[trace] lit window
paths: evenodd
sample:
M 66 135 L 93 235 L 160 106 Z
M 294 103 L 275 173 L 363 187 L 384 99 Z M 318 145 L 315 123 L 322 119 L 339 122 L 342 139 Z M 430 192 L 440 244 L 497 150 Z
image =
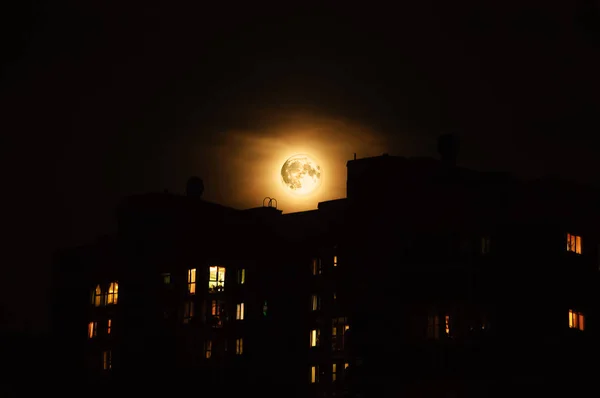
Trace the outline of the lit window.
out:
M 337 295 L 334 291 L 333 295 L 333 299 L 336 300 L 337 299 Z
M 334 383 L 337 379 L 337 365 L 338 364 L 334 363 L 332 365 L 332 380 Z
M 310 347 L 316 347 L 319 345 L 319 341 L 320 333 L 319 329 L 312 329 L 310 333 Z
M 183 323 L 185 323 L 186 324 L 190 322 L 194 315 L 194 302 L 190 300 L 191 301 L 186 301 L 184 304 L 184 308 Z
M 195 268 L 193 269 L 188 269 L 187 276 L 188 293 L 191 294 L 195 294 L 196 290 L 196 270 Z
M 95 289 L 92 292 L 92 305 L 99 307 L 104 304 L 103 303 L 102 290 L 100 286 L 101 285 L 97 285 Z
M 243 338 L 240 338 L 236 339 L 236 355 L 242 355 L 243 353 Z
M 336 267 L 337 267 L 338 263 L 338 259 L 337 255 L 334 255 L 333 258 L 333 266 Z
M 217 300 L 212 300 L 211 303 L 211 315 L 215 316 L 219 316 L 221 312 L 220 307 L 220 302 Z
M 313 384 L 318 382 L 318 375 L 319 377 L 318 370 L 318 366 L 311 366 L 310 373 L 310 383 Z
M 486 236 L 481 238 L 481 254 L 489 254 L 490 252 L 491 239 L 488 237 Z
M 223 291 L 225 282 L 225 267 L 211 266 L 209 269 L 209 292 L 212 293 L 219 292 Z
M 224 305 L 222 301 L 218 300 L 212 300 L 211 303 L 211 308 L 212 326 L 216 328 L 219 328 L 223 326 L 223 323 L 222 314 L 224 310 L 223 305 Z
M 573 253 L 581 254 L 581 236 L 579 236 L 571 234 L 567 234 L 567 251 Z
M 347 369 L 349 367 L 349 363 L 345 363 L 344 365 L 344 369 Z
M 332 350 L 336 351 L 340 351 L 344 349 L 345 332 L 350 329 L 347 323 L 347 317 L 337 317 L 332 319 Z
M 171 284 L 171 274 L 169 273 L 162 273 L 163 283 L 167 285 Z
M 314 258 L 312 259 L 311 268 L 312 274 L 315 275 L 321 274 L 321 259 L 319 258 Z
M 238 305 L 237 303 L 236 316 L 236 320 L 243 320 L 244 318 L 244 303 L 239 303 Z
M 88 323 L 88 338 L 91 338 L 89 339 L 96 337 L 97 333 L 97 322 L 95 321 L 93 321 Z
M 580 312 L 572 311 L 574 310 L 569 310 L 569 327 L 575 329 L 579 329 L 577 330 L 583 331 L 585 327 L 585 319 L 584 315 Z
M 315 311 L 320 310 L 321 305 L 321 301 L 319 296 L 317 295 L 311 295 L 311 307 L 312 311 Z
M 206 359 L 210 359 L 212 354 L 212 342 L 211 340 L 207 340 L 206 339 L 204 348 L 205 352 L 205 357 Z
M 579 236 L 568 233 L 567 236 L 567 250 L 568 252 L 572 252 L 577 254 L 581 254 L 582 252 L 581 241 L 581 237 Z
M 107 300 L 107 304 L 117 304 L 118 300 L 118 282 L 114 281 L 116 282 L 111 282 L 109 286 Z
M 110 319 L 108 319 L 107 324 L 107 335 L 110 335 L 111 333 L 112 324 L 112 320 Z
M 445 317 L 445 332 L 447 336 L 450 336 L 450 317 L 451 316 L 447 315 Z
M 111 369 L 112 367 L 112 355 L 111 350 L 106 350 L 108 351 L 103 351 L 103 369 L 106 371 Z
M 238 283 L 241 285 L 245 283 L 245 269 L 239 269 L 238 272 Z

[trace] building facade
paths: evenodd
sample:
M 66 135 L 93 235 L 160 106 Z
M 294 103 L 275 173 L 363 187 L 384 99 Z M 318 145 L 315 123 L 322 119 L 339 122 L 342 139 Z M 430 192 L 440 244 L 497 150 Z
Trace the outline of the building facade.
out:
M 271 206 L 240 211 L 204 201 L 197 195 L 148 194 L 127 198 L 118 210 L 119 234 L 90 245 L 56 255 L 53 323 L 61 370 L 89 381 L 99 392 L 117 385 L 135 389 L 178 391 L 195 390 L 219 394 L 258 393 L 263 395 L 326 396 L 402 395 L 407 396 L 476 396 L 511 393 L 515 390 L 561 384 L 579 390 L 597 369 L 593 360 L 600 331 L 598 304 L 598 275 L 600 263 L 599 195 L 592 189 L 558 181 L 521 181 L 508 174 L 478 172 L 457 167 L 442 144 L 442 160 L 384 156 L 348 161 L 348 198 L 320 203 L 317 210 L 286 214 Z

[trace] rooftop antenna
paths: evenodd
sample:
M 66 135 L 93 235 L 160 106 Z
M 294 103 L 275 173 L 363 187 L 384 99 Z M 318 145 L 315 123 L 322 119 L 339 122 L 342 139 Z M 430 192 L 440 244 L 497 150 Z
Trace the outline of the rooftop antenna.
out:
M 274 198 L 269 197 L 265 197 L 263 200 L 263 207 L 267 207 L 271 208 L 272 207 L 276 209 L 277 209 L 277 200 Z

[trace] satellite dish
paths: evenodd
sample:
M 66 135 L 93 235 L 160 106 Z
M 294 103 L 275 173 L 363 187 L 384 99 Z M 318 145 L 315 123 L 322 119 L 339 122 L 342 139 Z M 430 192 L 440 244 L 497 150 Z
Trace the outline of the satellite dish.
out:
M 204 191 L 204 184 L 202 179 L 198 177 L 194 176 L 188 179 L 186 188 L 186 192 L 187 196 L 192 196 L 201 197 Z

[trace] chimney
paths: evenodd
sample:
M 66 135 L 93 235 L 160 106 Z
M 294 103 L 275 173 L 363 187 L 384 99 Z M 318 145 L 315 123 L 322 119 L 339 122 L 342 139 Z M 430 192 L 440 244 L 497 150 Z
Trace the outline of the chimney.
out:
M 447 166 L 452 167 L 456 166 L 459 148 L 459 142 L 458 138 L 453 134 L 442 134 L 438 139 L 438 150 L 440 157 L 441 161 Z

